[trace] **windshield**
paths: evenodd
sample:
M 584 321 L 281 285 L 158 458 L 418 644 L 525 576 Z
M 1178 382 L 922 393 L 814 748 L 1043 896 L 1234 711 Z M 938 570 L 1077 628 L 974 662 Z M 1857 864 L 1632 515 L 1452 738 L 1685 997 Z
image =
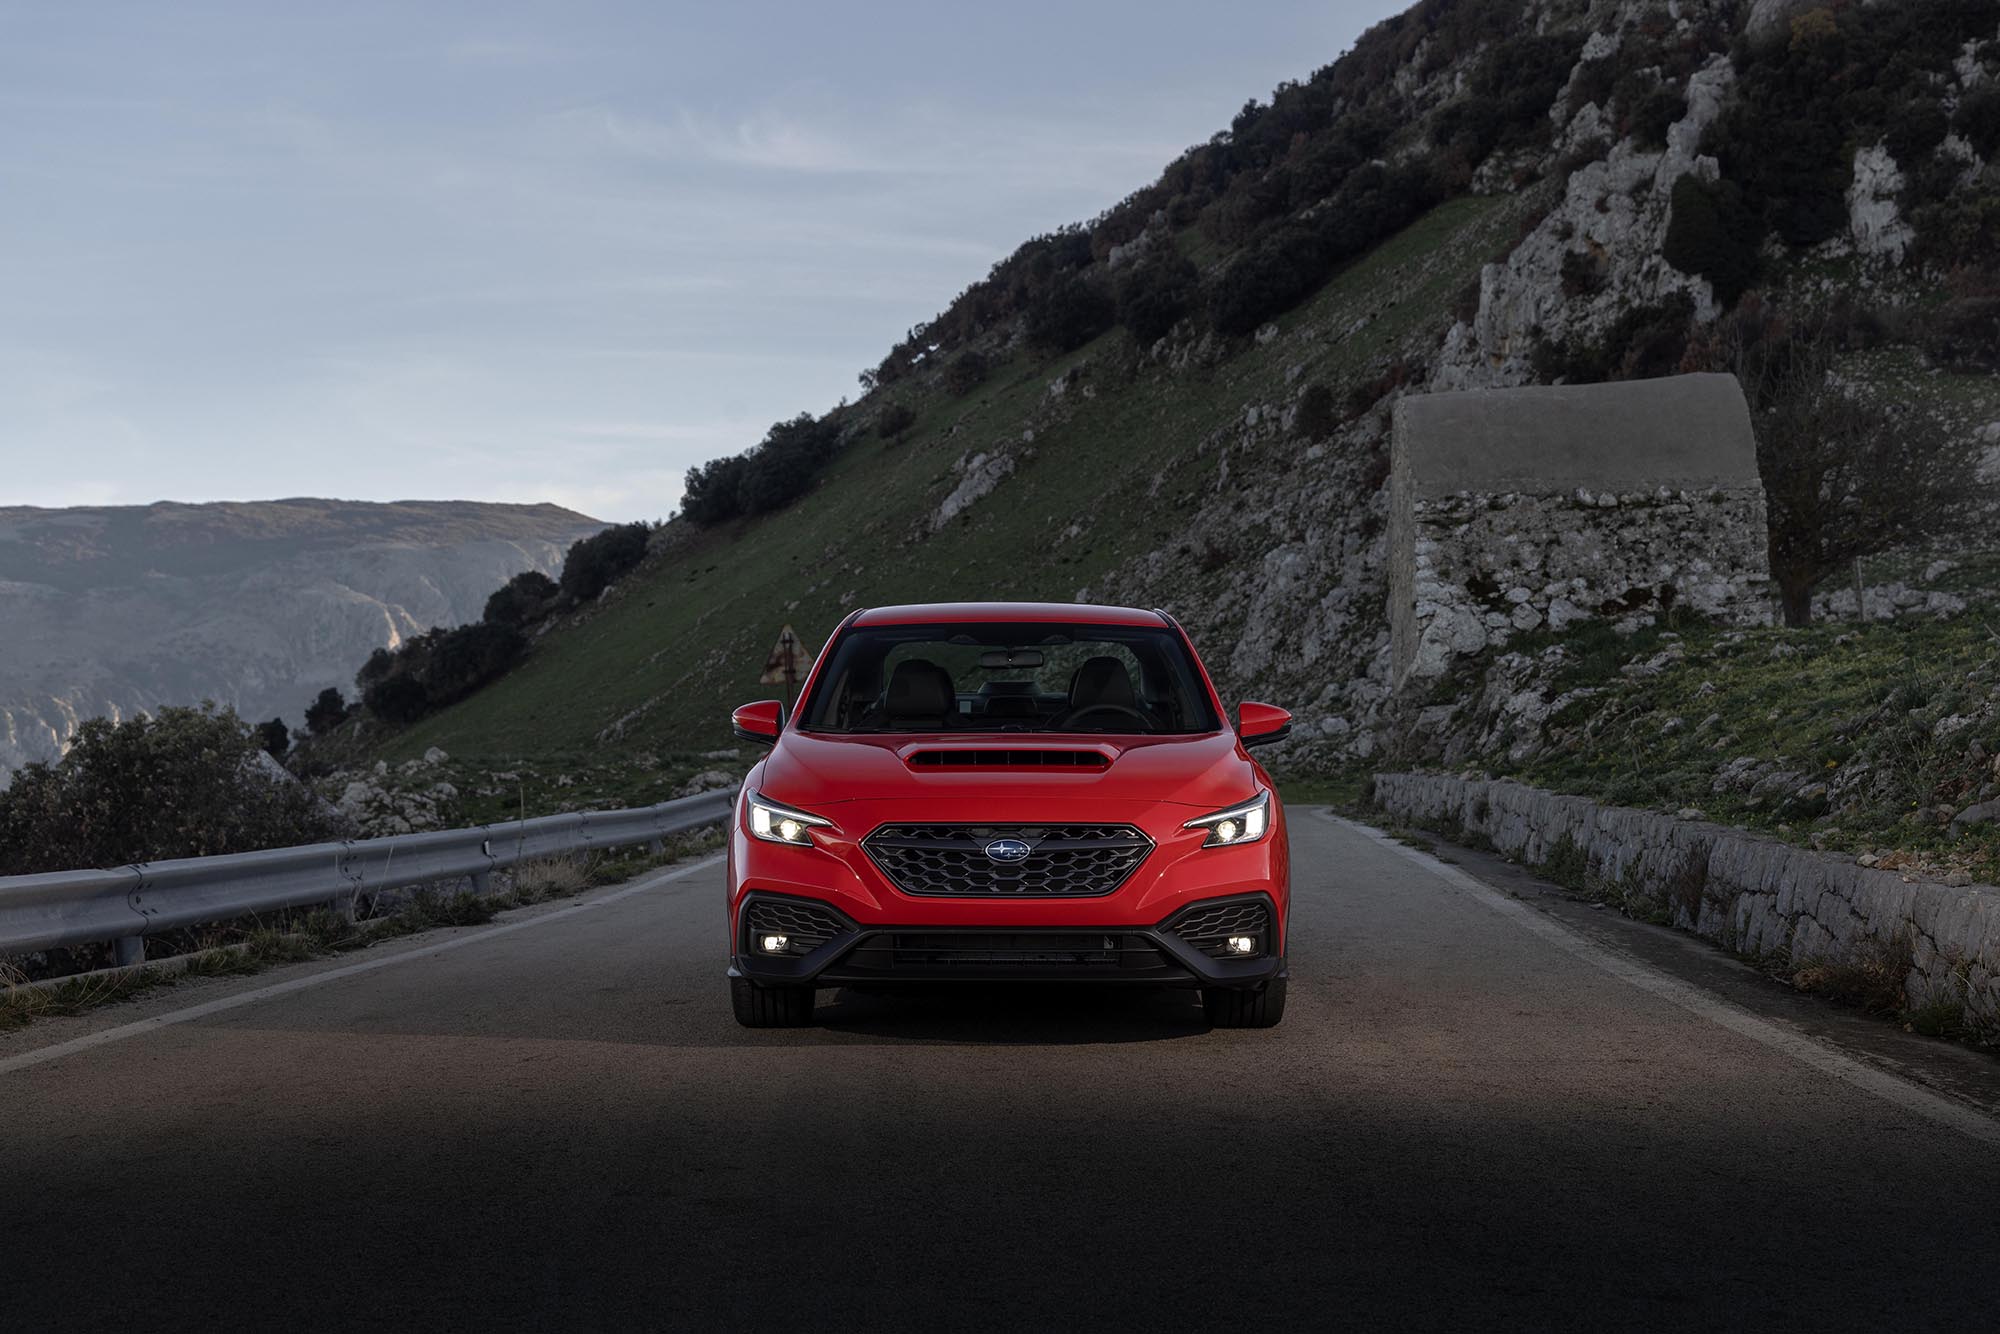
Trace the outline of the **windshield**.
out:
M 801 728 L 844 733 L 923 731 L 1187 734 L 1216 731 L 1221 726 L 1189 650 L 1179 636 L 1166 626 L 973 623 L 855 627 L 841 636 L 801 711 Z

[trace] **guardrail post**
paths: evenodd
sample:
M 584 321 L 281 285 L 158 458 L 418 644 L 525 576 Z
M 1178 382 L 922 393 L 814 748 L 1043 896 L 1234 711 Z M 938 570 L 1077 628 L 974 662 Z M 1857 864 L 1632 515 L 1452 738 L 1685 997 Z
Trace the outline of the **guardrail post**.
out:
M 145 962 L 145 942 L 142 936 L 121 937 L 114 941 L 114 966 L 130 966 Z

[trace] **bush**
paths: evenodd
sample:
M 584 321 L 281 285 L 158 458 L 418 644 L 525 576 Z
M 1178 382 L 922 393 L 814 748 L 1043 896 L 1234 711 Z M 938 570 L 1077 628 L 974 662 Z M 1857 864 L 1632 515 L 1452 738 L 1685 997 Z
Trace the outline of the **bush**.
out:
M 291 742 L 290 730 L 281 718 L 274 718 L 256 725 L 254 731 L 258 746 L 274 759 L 282 759 L 290 748 Z
M 1060 354 L 1079 348 L 1110 328 L 1116 319 L 1115 303 L 1094 280 L 1081 274 L 1074 274 L 1053 285 L 1031 304 L 1027 312 L 1026 330 L 1030 343 L 1043 350 Z
M 1933 98 L 1919 98 L 1906 103 L 1894 115 L 1884 136 L 1884 145 L 1901 168 L 1907 172 L 1928 157 L 1945 138 L 1951 126 L 1940 104 Z
M 1983 158 L 1991 159 L 2000 147 L 2000 85 L 1989 83 L 1966 94 L 1953 116 L 1951 124 L 1954 131 L 1969 142 Z
M 883 440 L 894 440 L 904 433 L 916 422 L 917 414 L 908 404 L 899 401 L 886 404 L 878 412 L 875 419 L 875 431 Z
M 741 515 L 741 480 L 748 463 L 744 454 L 714 459 L 690 469 L 685 475 L 680 514 L 695 523 L 706 527 Z
M 428 706 L 434 709 L 453 703 L 509 670 L 527 650 L 526 639 L 516 627 L 475 622 L 438 635 L 423 667 L 421 678 Z
M 989 370 L 988 361 L 977 349 L 967 348 L 946 363 L 941 373 L 942 384 L 946 391 L 954 396 L 963 396 L 985 380 Z
M 1566 297 L 1571 298 L 1593 295 L 1604 287 L 1605 277 L 1602 262 L 1585 251 L 1565 251 L 1560 267 L 1561 286 Z
M 322 735 L 344 722 L 349 714 L 349 708 L 339 689 L 329 686 L 322 691 L 306 709 L 304 719 L 307 731 L 314 736 Z
M 649 531 L 647 524 L 636 522 L 607 528 L 572 545 L 566 555 L 558 587 L 565 601 L 574 604 L 594 599 L 615 580 L 638 565 L 646 553 Z
M 481 618 L 485 623 L 522 628 L 540 621 L 553 606 L 559 593 L 559 584 L 540 571 L 531 570 L 518 573 L 488 597 Z
M 259 735 L 232 712 L 205 705 L 198 708 L 168 707 L 115 724 L 101 717 L 84 723 L 61 761 L 26 765 L 0 795 L 0 874 L 22 874 L 231 853 L 319 841 L 335 834 L 334 820 L 304 786 L 275 774 L 257 758 Z
M 396 674 L 371 683 L 362 689 L 362 703 L 369 713 L 384 722 L 397 726 L 407 726 L 425 716 L 430 706 L 428 692 L 415 675 Z
M 1676 372 L 1688 346 L 1693 310 L 1692 301 L 1682 294 L 1659 305 L 1629 309 L 1595 342 L 1584 344 L 1538 344 L 1531 360 L 1539 377 L 1546 381 L 1562 380 L 1572 384 L 1658 377 Z
M 1303 439 L 1320 439 L 1329 436 L 1337 429 L 1339 422 L 1333 390 L 1324 381 L 1315 381 L 1306 386 L 1299 398 L 1293 424 L 1294 434 Z
M 1761 225 L 1734 182 L 1724 181 L 1712 186 L 1690 172 L 1678 178 L 1672 191 L 1670 219 L 1661 252 L 1668 263 L 1682 272 L 1708 278 L 1723 306 L 1732 305 L 1758 273 Z
M 1673 86 L 1659 85 L 1639 96 L 1622 119 L 1622 129 L 1643 146 L 1658 149 L 1666 147 L 1669 127 L 1686 114 L 1685 90 Z
M 1919 342 L 1928 356 L 1946 368 L 1967 373 L 1989 373 L 2000 371 L 2000 294 L 1959 298 L 1948 302 L 1924 319 L 1918 329 Z
M 1149 347 L 1165 335 L 1192 309 L 1198 296 L 1199 274 L 1194 265 L 1166 241 L 1133 265 L 1118 283 L 1116 302 L 1117 318 L 1141 345 Z

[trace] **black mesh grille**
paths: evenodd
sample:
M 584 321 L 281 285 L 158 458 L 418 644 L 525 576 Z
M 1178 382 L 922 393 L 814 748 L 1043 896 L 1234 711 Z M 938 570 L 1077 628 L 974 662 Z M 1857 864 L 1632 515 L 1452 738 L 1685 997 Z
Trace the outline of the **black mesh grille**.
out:
M 944 825 L 898 825 L 883 827 L 867 838 L 863 845 L 874 862 L 903 893 L 922 896 L 1091 897 L 1111 894 L 1133 871 L 1154 845 L 1144 834 L 1130 825 L 990 826 Z M 988 854 L 990 846 L 1009 841 L 1028 847 L 1027 856 L 1009 862 Z
M 1150 974 L 1171 971 L 1175 965 L 1142 935 L 1118 932 L 1009 932 L 980 929 L 976 931 L 887 932 L 870 936 L 840 961 L 841 971 L 857 975 L 909 973 L 928 975 L 1003 973 L 1055 969 L 1070 973 Z
M 949 768 L 1061 768 L 1097 770 L 1107 769 L 1109 762 L 1101 753 L 1089 751 L 995 749 L 920 751 L 912 754 L 908 762 L 912 767 Z
M 756 949 L 759 936 L 781 934 L 788 938 L 787 954 L 803 956 L 845 930 L 842 920 L 830 911 L 807 903 L 765 899 L 754 899 L 745 913 L 747 948 Z
M 1215 958 L 1246 957 L 1231 954 L 1224 945 L 1229 936 L 1254 936 L 1258 942 L 1257 955 L 1269 954 L 1270 949 L 1268 908 L 1260 900 L 1239 900 L 1194 909 L 1177 919 L 1172 928 L 1173 933 L 1201 952 Z

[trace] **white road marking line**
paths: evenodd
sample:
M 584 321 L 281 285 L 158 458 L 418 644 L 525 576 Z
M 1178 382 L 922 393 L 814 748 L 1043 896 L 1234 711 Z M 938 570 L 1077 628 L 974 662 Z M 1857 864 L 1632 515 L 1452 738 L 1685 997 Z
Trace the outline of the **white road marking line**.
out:
M 1985 1143 L 2000 1144 L 2000 1122 L 1952 1099 L 1846 1055 L 1817 1040 L 1785 1028 L 1659 970 L 1597 944 L 1552 917 L 1502 893 L 1460 869 L 1395 841 L 1389 834 L 1326 812 L 1328 819 L 1366 837 L 1472 896 L 1485 906 L 1593 966 L 1707 1020 L 1919 1116 Z
M 524 920 L 493 927 L 482 927 L 435 945 L 409 949 L 248 991 L 104 1030 L 0 1060 L 0 1075 L 164 1028 L 392 966 L 445 953 L 598 909 L 718 864 L 723 858 L 718 854 L 641 881 L 623 889 Z

